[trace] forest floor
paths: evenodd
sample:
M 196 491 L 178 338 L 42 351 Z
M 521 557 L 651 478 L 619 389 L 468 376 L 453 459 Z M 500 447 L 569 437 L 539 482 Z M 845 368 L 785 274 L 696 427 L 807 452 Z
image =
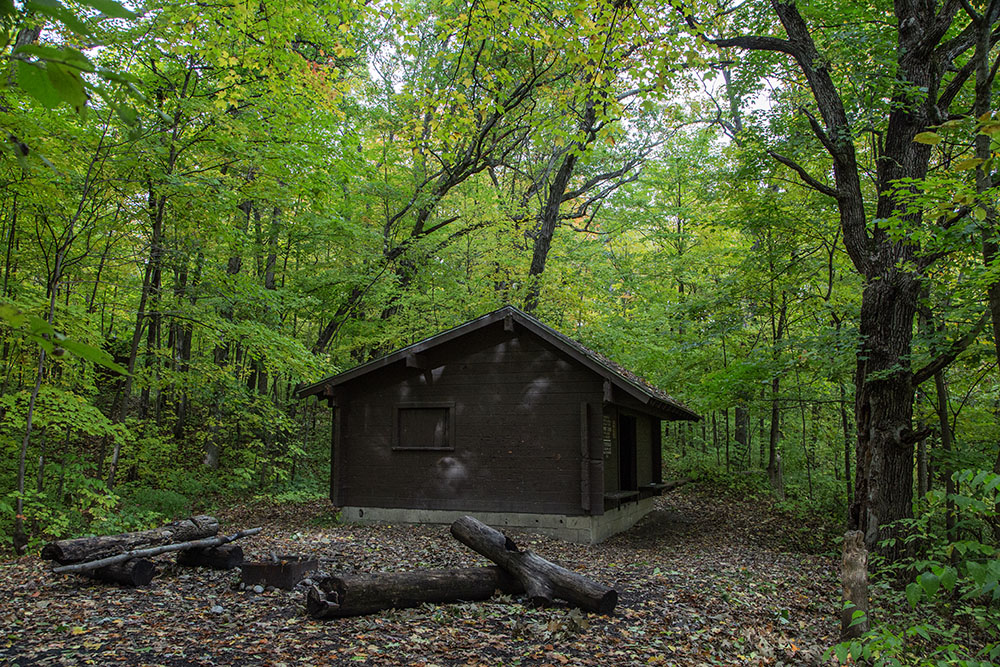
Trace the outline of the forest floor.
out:
M 516 598 L 497 596 L 488 601 L 389 611 L 366 617 L 318 621 L 305 616 L 303 592 L 239 590 L 236 572 L 178 568 L 168 555 L 158 557 L 159 573 L 147 589 L 121 589 L 80 577 L 52 575 L 48 563 L 31 556 L 0 562 L 0 665 L 357 665 L 698 665 L 815 665 L 836 638 L 839 589 L 836 557 L 798 553 L 788 534 L 803 529 L 749 501 L 715 496 L 688 485 L 657 500 L 656 510 L 632 529 L 595 546 L 575 545 L 525 532 L 509 531 L 519 545 L 616 588 L 621 596 L 614 617 L 585 614 L 566 608 L 528 609 Z M 248 560 L 262 559 L 272 552 L 318 556 L 327 571 L 389 571 L 488 564 L 451 537 L 446 526 L 356 526 L 335 524 L 326 501 L 295 505 L 251 504 L 218 513 L 224 532 L 261 525 L 265 532 L 240 541 Z

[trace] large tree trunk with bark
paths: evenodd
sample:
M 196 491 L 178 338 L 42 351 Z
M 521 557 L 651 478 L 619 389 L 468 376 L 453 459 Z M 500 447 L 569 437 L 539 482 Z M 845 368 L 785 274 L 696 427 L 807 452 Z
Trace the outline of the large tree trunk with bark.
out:
M 160 528 L 138 532 L 63 540 L 49 543 L 44 546 L 41 553 L 42 558 L 65 564 L 95 560 L 143 547 L 190 541 L 217 535 L 220 523 L 212 516 L 200 515 L 166 525 Z
M 306 609 L 311 618 L 322 619 L 371 614 L 385 609 L 413 607 L 425 603 L 438 603 L 486 600 L 498 589 L 508 593 L 519 592 L 518 584 L 499 567 L 473 567 L 460 569 L 435 569 L 396 573 L 346 574 L 326 578 L 311 587 L 307 595 Z
M 527 550 L 520 550 L 512 540 L 496 530 L 469 516 L 463 516 L 451 525 L 451 533 L 459 541 L 500 566 L 520 582 L 532 603 L 536 605 L 550 605 L 556 598 L 564 600 L 587 611 L 608 615 L 612 613 L 617 603 L 618 595 L 615 590 L 548 561 Z
M 915 437 L 911 430 L 914 389 L 909 359 L 912 349 L 912 332 L 919 287 L 912 275 L 892 268 L 881 280 L 872 280 L 865 287 L 862 299 L 860 332 L 862 341 L 856 372 L 856 414 L 858 437 L 856 449 L 856 474 L 854 500 L 851 510 L 850 528 L 863 531 L 868 548 L 875 549 L 880 541 L 895 535 L 889 524 L 912 514 L 912 492 Z M 885 553 L 892 560 L 903 553 L 901 542 L 887 545 Z

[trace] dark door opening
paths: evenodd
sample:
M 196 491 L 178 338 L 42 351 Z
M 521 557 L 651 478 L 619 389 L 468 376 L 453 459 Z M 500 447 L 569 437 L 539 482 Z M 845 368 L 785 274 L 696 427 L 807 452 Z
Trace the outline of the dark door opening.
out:
M 637 478 L 637 453 L 636 430 L 636 418 L 628 415 L 619 415 L 619 488 L 623 491 L 632 491 L 638 489 Z

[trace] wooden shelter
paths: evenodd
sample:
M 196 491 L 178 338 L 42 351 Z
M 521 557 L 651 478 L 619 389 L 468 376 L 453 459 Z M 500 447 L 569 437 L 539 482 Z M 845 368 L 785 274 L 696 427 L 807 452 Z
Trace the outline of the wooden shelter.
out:
M 491 525 L 527 528 L 577 542 L 597 542 L 632 525 L 651 508 L 652 498 L 661 492 L 661 420 L 699 420 L 699 415 L 616 364 L 510 305 L 353 369 L 298 389 L 299 397 L 319 396 L 335 409 L 332 443 L 331 498 L 346 521 L 448 523 L 468 513 Z

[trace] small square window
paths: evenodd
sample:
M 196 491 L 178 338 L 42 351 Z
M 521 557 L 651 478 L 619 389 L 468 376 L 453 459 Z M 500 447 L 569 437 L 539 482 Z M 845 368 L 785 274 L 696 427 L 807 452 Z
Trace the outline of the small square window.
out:
M 452 437 L 452 405 L 419 405 L 417 406 L 401 406 L 397 408 L 396 419 L 396 449 L 419 450 L 453 450 Z

